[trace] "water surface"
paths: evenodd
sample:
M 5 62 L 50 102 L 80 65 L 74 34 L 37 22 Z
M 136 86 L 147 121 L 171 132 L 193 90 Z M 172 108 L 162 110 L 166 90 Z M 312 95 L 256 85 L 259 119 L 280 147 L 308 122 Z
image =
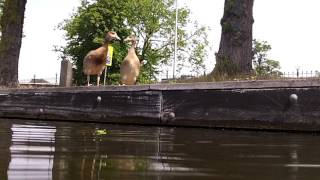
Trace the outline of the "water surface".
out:
M 303 134 L 235 131 L 227 131 L 208 129 L 178 128 L 131 126 L 85 123 L 52 122 L 24 120 L 12 120 L 0 119 L 0 179 L 43 180 L 49 179 L 64 180 L 93 180 L 115 179 L 120 180 L 124 179 L 133 180 L 154 179 L 158 180 L 177 179 L 187 179 L 248 180 L 293 180 L 298 179 L 311 180 L 320 178 L 320 135 Z

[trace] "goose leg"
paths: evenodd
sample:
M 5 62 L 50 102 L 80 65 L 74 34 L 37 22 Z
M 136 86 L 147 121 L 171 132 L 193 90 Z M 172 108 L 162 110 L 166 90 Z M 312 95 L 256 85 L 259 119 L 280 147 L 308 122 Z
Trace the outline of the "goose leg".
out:
M 97 86 L 99 86 L 100 82 L 100 75 L 98 73 L 97 78 Z
M 137 77 L 134 77 L 134 85 L 137 85 Z
M 90 86 L 90 75 L 87 75 L 87 86 Z

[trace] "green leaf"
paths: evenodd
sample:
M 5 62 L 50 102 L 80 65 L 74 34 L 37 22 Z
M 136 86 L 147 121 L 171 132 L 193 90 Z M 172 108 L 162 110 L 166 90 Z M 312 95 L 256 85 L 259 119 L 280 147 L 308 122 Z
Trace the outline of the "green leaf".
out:
M 65 37 L 67 45 L 59 48 L 62 57 L 69 57 L 73 62 L 76 67 L 74 75 L 75 83 L 81 85 L 85 83 L 86 78 L 82 72 L 82 61 L 87 52 L 98 47 L 104 38 L 106 31 L 115 30 L 122 39 L 133 33 L 137 35 L 139 42 L 136 51 L 139 58 L 148 62 L 141 70 L 139 79 L 139 83 L 150 83 L 154 81 L 162 66 L 170 63 L 173 59 L 175 17 L 174 0 L 99 0 L 89 4 L 83 3 L 71 17 L 60 24 L 59 28 L 65 31 Z M 178 24 L 179 28 L 178 33 L 179 57 L 177 64 L 181 64 L 180 68 L 185 67 L 193 67 L 192 70 L 199 72 L 204 70 L 204 60 L 207 56 L 208 42 L 206 32 L 208 28 L 197 25 L 191 31 L 187 30 L 188 23 L 190 23 L 190 10 L 185 7 L 179 8 L 179 15 Z M 120 65 L 128 50 L 128 45 L 121 41 L 114 45 L 113 65 L 108 69 L 107 78 L 108 84 L 118 84 L 119 80 L 119 71 Z
M 105 129 L 97 129 L 95 132 L 96 135 L 107 135 L 108 133 L 109 132 Z

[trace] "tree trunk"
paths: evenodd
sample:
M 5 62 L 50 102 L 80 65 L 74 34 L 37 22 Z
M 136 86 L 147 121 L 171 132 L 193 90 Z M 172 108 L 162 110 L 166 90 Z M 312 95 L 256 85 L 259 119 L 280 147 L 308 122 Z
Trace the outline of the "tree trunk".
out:
M 252 26 L 254 21 L 253 18 L 253 4 L 254 0 L 225 0 L 224 14 L 221 20 L 222 31 L 220 45 L 218 53 L 216 53 L 216 64 L 214 69 L 213 74 L 216 79 L 226 79 L 244 76 L 246 76 L 252 73 L 252 59 L 253 55 L 252 50 Z
M 27 0 L 6 0 L 4 5 L 3 14 L 1 19 L 2 35 L 0 45 L 0 86 L 5 86 L 12 87 L 17 86 L 18 82 L 18 67 L 19 57 L 21 45 L 23 24 L 24 22 L 24 17 L 25 7 Z

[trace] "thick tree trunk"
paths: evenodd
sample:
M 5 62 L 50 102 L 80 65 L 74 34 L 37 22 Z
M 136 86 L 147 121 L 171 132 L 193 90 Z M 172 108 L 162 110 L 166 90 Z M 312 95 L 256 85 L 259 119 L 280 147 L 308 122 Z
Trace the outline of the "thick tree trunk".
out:
M 19 57 L 21 45 L 23 24 L 24 22 L 24 16 L 26 1 L 28 0 L 6 0 L 4 5 L 3 14 L 1 19 L 2 35 L 0 45 L 0 86 L 6 86 L 13 87 L 18 84 L 18 67 Z
M 218 53 L 216 53 L 216 64 L 213 73 L 216 79 L 225 79 L 244 76 L 251 74 L 252 70 L 252 26 L 254 21 L 253 18 L 253 4 L 254 0 L 225 0 L 224 14 L 221 20 L 222 31 L 220 45 Z

